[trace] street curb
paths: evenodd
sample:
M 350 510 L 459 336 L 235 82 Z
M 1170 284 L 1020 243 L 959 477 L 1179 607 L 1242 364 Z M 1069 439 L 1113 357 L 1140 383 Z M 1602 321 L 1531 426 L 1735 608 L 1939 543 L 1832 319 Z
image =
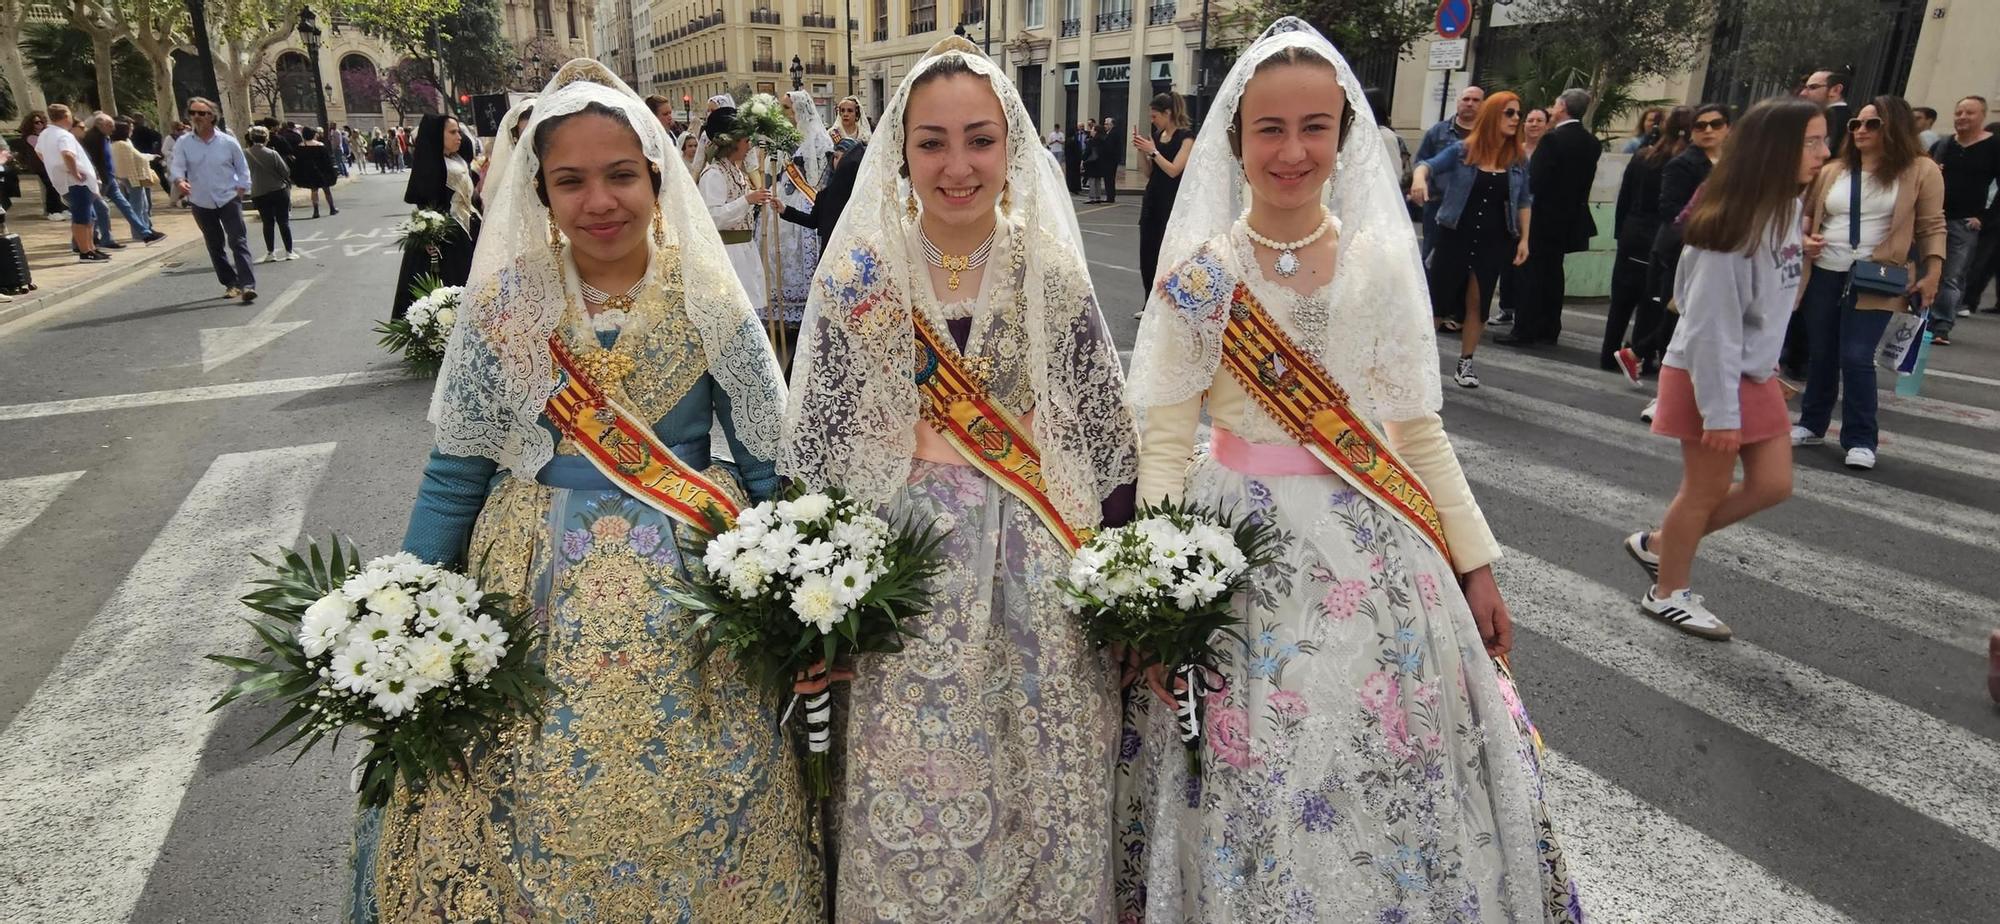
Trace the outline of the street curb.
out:
M 17 295 L 13 304 L 0 307 L 0 325 L 35 315 L 42 310 L 72 298 L 125 279 L 144 270 L 156 267 L 181 251 L 203 242 L 198 235 L 175 244 L 145 249 L 140 259 L 131 262 L 115 260 L 113 267 L 106 271 L 57 289 L 39 289 L 26 295 Z

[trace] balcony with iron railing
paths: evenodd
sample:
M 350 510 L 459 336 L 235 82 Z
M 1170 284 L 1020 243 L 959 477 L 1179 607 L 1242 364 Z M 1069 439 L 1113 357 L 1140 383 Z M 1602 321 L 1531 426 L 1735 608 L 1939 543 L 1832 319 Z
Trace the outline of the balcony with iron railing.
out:
M 927 34 L 937 30 L 937 21 L 934 13 L 930 13 L 930 18 L 912 20 L 909 25 L 908 34 L 913 36 Z
M 1167 25 L 1173 22 L 1177 13 L 1176 2 L 1152 3 L 1149 8 L 1148 25 L 1153 26 Z
M 784 73 L 786 69 L 785 64 L 775 59 L 761 57 L 753 60 L 751 70 L 758 73 Z
M 1075 37 L 1081 34 L 1081 19 L 1073 18 L 1061 20 L 1059 31 L 1060 38 Z
M 750 21 L 754 24 L 783 25 L 783 15 L 777 11 L 766 9 L 761 9 L 750 12 Z
M 1130 30 L 1132 23 L 1132 13 L 1130 9 L 1097 13 L 1095 19 L 1094 32 L 1101 33 L 1124 31 Z
M 872 34 L 872 40 L 876 42 L 884 42 L 888 40 L 889 34 L 888 26 L 884 25 L 875 28 Z
M 801 16 L 801 25 L 806 28 L 839 29 L 839 22 L 837 18 L 818 13 L 806 13 Z
M 805 72 L 810 75 L 833 76 L 837 74 L 837 67 L 832 62 L 817 61 L 805 64 Z

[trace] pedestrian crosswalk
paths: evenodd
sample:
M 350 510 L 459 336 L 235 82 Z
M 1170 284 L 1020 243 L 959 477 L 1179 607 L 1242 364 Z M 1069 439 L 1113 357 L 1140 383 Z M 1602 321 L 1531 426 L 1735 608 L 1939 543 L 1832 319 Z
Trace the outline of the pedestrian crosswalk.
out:
M 2000 478 L 1992 419 L 1979 408 L 1904 398 L 1883 408 L 1928 427 L 1893 439 L 1940 475 L 1900 483 L 1800 464 L 1795 498 L 1779 511 L 1710 537 L 1697 564 L 1697 586 L 1738 633 L 1729 644 L 1694 640 L 1643 616 L 1635 605 L 1646 579 L 1616 548 L 1620 536 L 1656 521 L 1673 489 L 1677 451 L 1634 418 L 1643 396 L 1567 355 L 1493 352 L 1487 387 L 1448 393 L 1445 418 L 1464 467 L 1507 552 L 1495 569 L 1523 639 L 1514 665 L 1549 738 L 1547 788 L 1593 920 L 1639 924 L 1799 924 L 1993 920 L 2000 858 L 2000 722 L 1977 683 L 1986 634 L 1999 625 L 2000 494 L 1948 489 Z M 365 476 L 338 472 L 330 442 L 219 454 L 136 561 L 103 565 L 125 571 L 122 582 L 57 663 L 37 667 L 33 692 L 0 732 L 0 917 L 41 922 L 147 920 L 156 860 L 183 838 L 229 838 L 227 826 L 178 824 L 184 792 L 199 784 L 218 718 L 204 711 L 225 678 L 199 655 L 246 645 L 249 631 L 231 618 L 252 553 L 290 542 L 316 525 L 317 486 Z M 63 526 L 41 515 L 87 472 L 65 471 L 0 479 L 0 553 Z M 326 844 L 275 864 L 297 882 L 321 882 L 344 861 L 344 844 Z M 296 893 L 268 906 L 272 921 L 319 920 L 338 896 Z M 1981 563 L 1955 572 L 1913 567 L 1911 548 Z M 162 394 L 167 402 L 227 401 L 260 391 L 251 382 L 228 391 Z M 1900 670 L 1927 663 L 1931 676 L 1912 679 Z M 345 828 L 342 819 L 316 819 L 329 832 Z M 63 405 L 62 414 L 88 414 L 99 408 Z M 242 759 L 283 764 L 262 751 Z M 1899 915 L 1910 894 L 1926 902 Z

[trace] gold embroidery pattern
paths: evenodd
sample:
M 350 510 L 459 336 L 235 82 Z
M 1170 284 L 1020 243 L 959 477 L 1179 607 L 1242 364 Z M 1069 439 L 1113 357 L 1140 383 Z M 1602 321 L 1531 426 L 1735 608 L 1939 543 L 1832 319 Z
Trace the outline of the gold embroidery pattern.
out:
M 1077 630 L 1054 586 L 1070 556 L 1031 510 L 970 467 L 917 462 L 899 507 L 950 524 L 944 554 L 948 569 L 933 583 L 933 608 L 902 653 L 862 657 L 851 692 L 841 826 L 837 919 L 844 922 L 1098 922 L 1110 919 L 1110 778 L 1118 709 L 1108 666 Z
M 748 689 L 722 662 L 696 665 L 685 619 L 659 592 L 678 564 L 669 519 L 620 493 L 561 491 L 510 479 L 490 500 L 474 537 L 473 550 L 489 548 L 488 572 L 528 590 L 549 628 L 546 665 L 560 692 L 539 728 L 512 729 L 499 748 L 475 761 L 478 771 L 468 785 L 404 800 L 385 816 L 375 879 L 382 921 L 813 923 L 822 919 L 821 874 L 798 770 L 788 743 L 776 733 L 776 697 Z

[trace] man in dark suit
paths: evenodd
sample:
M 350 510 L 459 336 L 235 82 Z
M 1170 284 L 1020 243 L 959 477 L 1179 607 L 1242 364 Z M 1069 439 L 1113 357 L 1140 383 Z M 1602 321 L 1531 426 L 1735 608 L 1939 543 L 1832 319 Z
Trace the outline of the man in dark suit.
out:
M 1499 343 L 1518 346 L 1556 343 L 1560 332 L 1564 293 L 1564 260 L 1568 253 L 1586 250 L 1597 229 L 1589 210 L 1589 195 L 1602 149 L 1601 143 L 1579 120 L 1591 104 L 1591 95 L 1585 90 L 1573 88 L 1563 92 L 1551 109 L 1552 126 L 1530 160 L 1531 217 L 1528 260 L 1521 275 L 1526 298 L 1518 303 L 1516 321 L 1510 333 L 1495 339 Z
M 1102 121 L 1102 132 L 1097 140 L 1098 148 L 1097 168 L 1102 179 L 1104 202 L 1115 203 L 1117 177 L 1121 167 L 1126 145 L 1125 140 L 1119 134 L 1116 118 L 1105 117 Z
M 1829 150 L 1837 157 L 1841 152 L 1841 147 L 1846 136 L 1847 124 L 1851 117 L 1849 104 L 1846 99 L 1851 76 L 1846 67 L 1816 71 L 1808 77 L 1798 94 L 1803 98 L 1817 102 L 1826 107 Z

